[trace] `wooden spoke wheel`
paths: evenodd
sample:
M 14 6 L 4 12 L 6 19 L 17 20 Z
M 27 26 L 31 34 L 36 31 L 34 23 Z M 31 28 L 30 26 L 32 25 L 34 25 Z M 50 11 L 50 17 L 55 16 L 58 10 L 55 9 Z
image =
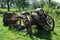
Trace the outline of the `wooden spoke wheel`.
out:
M 47 19 L 45 27 L 42 27 L 46 30 L 49 31 L 53 31 L 53 30 L 55 26 L 55 22 L 53 18 L 54 17 L 52 17 L 49 15 L 47 15 L 46 21 Z

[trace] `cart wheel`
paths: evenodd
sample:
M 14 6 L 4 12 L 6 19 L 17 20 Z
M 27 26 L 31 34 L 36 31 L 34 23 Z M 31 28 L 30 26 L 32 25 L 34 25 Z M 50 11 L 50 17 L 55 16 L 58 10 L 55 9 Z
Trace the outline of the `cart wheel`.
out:
M 47 18 L 47 25 L 44 26 L 46 27 L 42 27 L 48 31 L 53 31 L 53 30 L 55 26 L 55 22 L 53 18 L 49 15 L 48 14 L 46 20 Z

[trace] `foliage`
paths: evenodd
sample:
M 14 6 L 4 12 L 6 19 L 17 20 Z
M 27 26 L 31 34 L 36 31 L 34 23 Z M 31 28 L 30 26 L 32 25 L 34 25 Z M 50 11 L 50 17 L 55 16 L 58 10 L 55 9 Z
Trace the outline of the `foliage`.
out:
M 59 30 L 60 30 L 60 19 L 59 18 L 60 18 L 60 15 L 59 18 L 56 18 L 54 17 L 55 18 L 55 25 L 56 26 L 55 28 L 54 31 L 48 32 L 45 31 L 44 29 L 40 28 L 39 31 L 37 30 L 35 31 L 35 28 L 32 28 L 34 32 L 33 32 L 33 35 L 30 36 L 30 35 L 26 35 L 26 30 L 23 30 L 19 32 L 15 30 L 8 30 L 8 27 L 5 26 L 3 26 L 3 20 L 2 20 L 3 18 L 0 16 L 0 40 L 60 40 L 60 31 Z M 28 10 L 29 11 L 33 9 Z M 49 10 L 51 10 L 50 8 Z M 55 12 L 55 10 L 53 10 Z M 34 24 L 33 27 L 34 27 Z M 13 9 L 14 10 L 14 9 Z M 11 10 L 12 11 L 12 10 Z M 55 15 L 54 15 L 55 16 Z M 36 32 L 37 31 L 37 32 Z
M 24 10 L 21 8 L 22 6 L 22 5 L 25 11 L 31 12 L 31 11 L 34 11 L 34 7 L 36 7 L 36 5 L 37 5 L 37 7 L 42 7 L 47 14 L 52 15 L 52 17 L 55 19 L 55 28 L 54 31 L 51 32 L 47 32 L 45 30 L 40 28 L 40 30 L 38 32 L 35 32 L 33 33 L 33 35 L 31 36 L 30 35 L 26 35 L 26 31 L 25 30 L 23 30 L 19 32 L 14 30 L 8 30 L 8 27 L 3 26 L 3 20 L 2 20 L 3 18 L 2 18 L 2 14 L 0 14 L 0 40 L 35 40 L 36 38 L 37 40 L 60 40 L 60 31 L 59 31 L 60 30 L 60 8 L 58 9 L 55 8 L 55 7 L 58 3 L 51 1 L 51 2 L 50 1 L 48 2 L 48 0 L 47 0 L 47 2 L 44 3 L 43 1 L 39 1 L 39 3 L 37 4 L 34 2 L 32 6 L 33 9 L 30 9 L 25 7 L 24 6 L 28 6 L 29 4 L 27 1 L 26 4 L 24 2 L 25 2 L 25 0 L 23 0 L 20 2 L 20 0 L 18 1 L 18 0 L 11 0 L 11 4 L 13 4 L 16 3 L 19 9 L 21 10 L 19 12 L 17 8 L 10 8 L 10 10 L 11 12 L 17 12 L 17 13 L 21 13 Z M 7 9 L 6 8 L 0 8 L 0 12 L 7 12 Z M 23 5 L 20 3 L 23 2 L 24 3 Z M 32 28 L 34 32 L 35 29 L 34 28 Z M 50 4 L 51 6 L 49 6 L 49 4 L 48 4 L 50 2 Z M 25 5 L 23 6 L 23 5 Z M 1 2 L 1 1 L 0 1 Z

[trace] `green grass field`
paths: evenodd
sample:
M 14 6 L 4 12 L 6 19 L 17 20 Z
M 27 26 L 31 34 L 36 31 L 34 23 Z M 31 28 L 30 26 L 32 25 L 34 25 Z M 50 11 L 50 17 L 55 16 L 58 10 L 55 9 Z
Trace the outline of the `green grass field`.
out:
M 60 40 L 60 18 L 54 18 L 55 20 L 55 26 L 54 30 L 50 32 L 46 32 L 45 30 L 40 28 L 40 30 L 32 35 L 33 36 L 27 35 L 26 36 L 26 31 L 20 31 L 20 32 L 13 30 L 8 30 L 8 27 L 3 26 L 3 18 L 1 17 L 1 13 L 0 16 L 0 40 Z
M 8 30 L 8 27 L 5 27 L 3 26 L 2 17 L 0 17 L 0 40 L 33 40 L 37 39 L 38 40 L 60 40 L 60 20 L 58 18 L 57 22 L 55 19 L 55 25 L 56 23 L 54 31 L 50 32 L 46 32 L 42 29 L 38 32 L 32 35 L 33 36 L 26 35 L 26 31 L 23 32 L 23 31 L 20 32 L 12 30 Z

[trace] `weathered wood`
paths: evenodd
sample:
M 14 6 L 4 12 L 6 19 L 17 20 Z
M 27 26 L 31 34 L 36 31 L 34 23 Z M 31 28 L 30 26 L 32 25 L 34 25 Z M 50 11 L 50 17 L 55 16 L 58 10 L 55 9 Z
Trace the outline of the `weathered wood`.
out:
M 13 16 L 14 14 L 10 12 L 6 13 L 3 15 L 3 21 L 4 25 L 8 26 L 9 25 L 17 23 L 17 19 L 15 18 L 13 18 Z

